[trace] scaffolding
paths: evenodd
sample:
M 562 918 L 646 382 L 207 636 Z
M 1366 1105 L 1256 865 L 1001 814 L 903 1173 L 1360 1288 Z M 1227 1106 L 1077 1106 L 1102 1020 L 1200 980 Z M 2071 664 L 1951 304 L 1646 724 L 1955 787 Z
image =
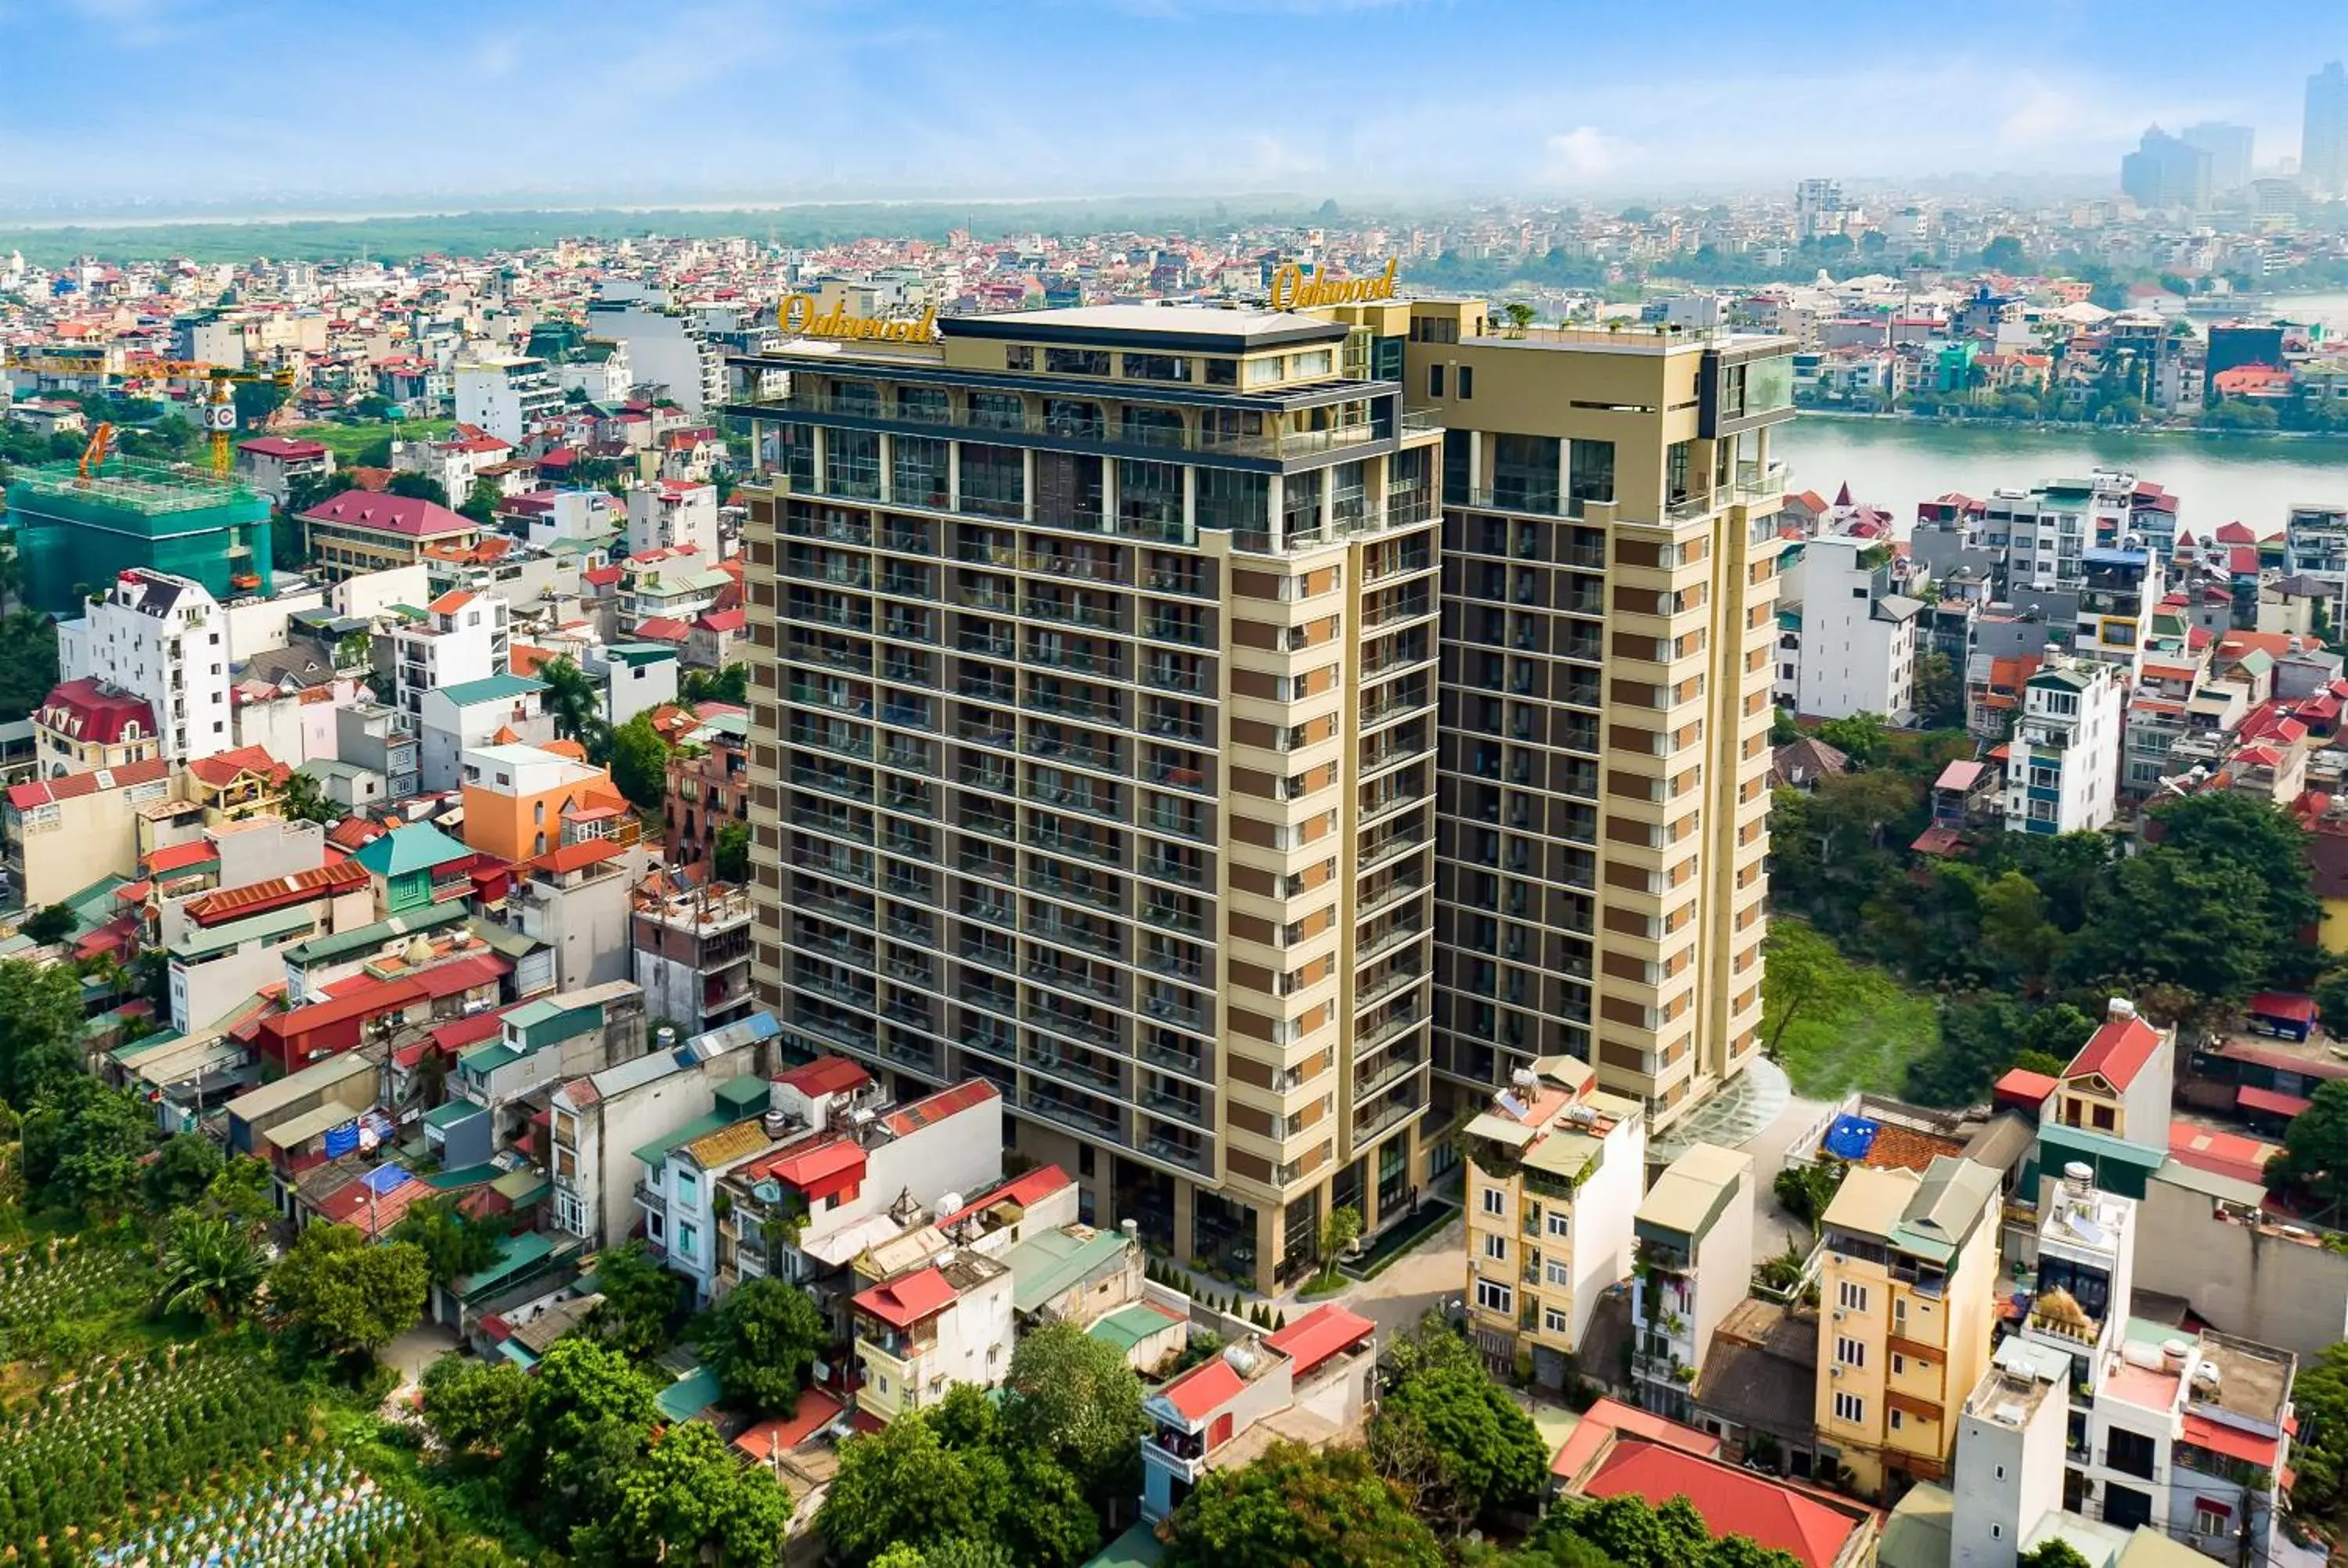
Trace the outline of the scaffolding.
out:
M 58 614 L 78 613 L 85 600 L 128 569 L 148 568 L 191 579 L 222 601 L 272 591 L 270 503 L 242 485 L 190 467 L 116 456 L 86 477 L 71 462 L 21 469 L 9 485 L 7 503 L 15 546 L 24 569 L 26 600 L 35 608 Z

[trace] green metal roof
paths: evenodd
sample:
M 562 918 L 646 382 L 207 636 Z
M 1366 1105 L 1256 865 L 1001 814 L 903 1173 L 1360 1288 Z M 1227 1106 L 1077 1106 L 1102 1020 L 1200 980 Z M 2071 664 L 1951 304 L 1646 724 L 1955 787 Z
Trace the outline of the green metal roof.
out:
M 1155 1335 L 1181 1326 L 1178 1321 L 1146 1305 L 1136 1303 L 1121 1307 L 1095 1322 L 1086 1331 L 1087 1337 L 1114 1346 L 1122 1353 L 1129 1354 L 1134 1348 Z
M 429 824 L 416 824 L 384 834 L 358 849 L 355 857 L 371 875 L 386 877 L 421 871 L 470 857 L 474 852 Z
M 544 682 L 509 671 L 477 680 L 437 688 L 442 695 L 460 708 L 497 701 L 507 701 L 533 692 L 542 692 L 548 689 Z
M 535 1170 L 520 1169 L 510 1173 L 490 1184 L 491 1190 L 504 1197 L 516 1208 L 525 1207 L 545 1199 L 551 1192 L 551 1180 Z
M 1164 1550 L 1148 1522 L 1141 1521 L 1135 1523 L 1085 1564 L 1083 1568 L 1153 1568 L 1162 1561 Z
M 718 1086 L 714 1093 L 719 1112 L 730 1112 L 736 1120 L 763 1112 L 768 1106 L 771 1097 L 767 1080 L 755 1072 L 743 1074 Z
M 458 1059 L 460 1069 L 468 1072 L 485 1074 L 523 1059 L 532 1052 L 499 1041 L 481 1046 L 465 1053 Z
M 115 1048 L 108 1052 L 109 1060 L 120 1066 L 170 1045 L 178 1043 L 185 1038 L 179 1031 L 166 1029 Z
M 485 1268 L 458 1281 L 458 1294 L 469 1297 L 515 1280 L 520 1274 L 546 1258 L 554 1249 L 554 1241 L 541 1232 L 530 1232 L 506 1236 L 501 1240 L 499 1257 Z
M 503 1173 L 499 1167 L 489 1163 L 481 1163 L 428 1174 L 422 1178 L 427 1185 L 444 1191 L 485 1185 L 492 1182 Z
M 304 904 L 267 912 L 215 927 L 200 927 L 191 922 L 184 926 L 169 951 L 182 958 L 210 957 L 232 950 L 249 941 L 263 941 L 315 926 L 318 912 Z
M 666 645 L 649 642 L 616 642 L 605 644 L 602 651 L 607 657 L 634 665 L 648 664 L 664 660 L 675 660 L 677 651 Z
M 1086 1238 L 1057 1230 L 1044 1232 L 1023 1242 L 1010 1251 L 1004 1260 L 1014 1275 L 1014 1302 L 1016 1311 L 1033 1314 L 1115 1259 L 1127 1245 L 1121 1233 L 1099 1231 Z
M 655 1400 L 657 1408 L 670 1421 L 683 1421 L 696 1416 L 716 1402 L 722 1392 L 716 1374 L 705 1368 L 696 1367 L 692 1372 L 661 1391 Z
M 375 923 L 343 933 L 317 937 L 286 948 L 286 957 L 294 963 L 305 965 L 331 961 L 349 955 L 376 949 L 401 937 L 431 930 L 461 920 L 467 916 L 464 904 L 453 902 Z
M 637 1147 L 633 1152 L 633 1158 L 650 1166 L 658 1166 L 664 1163 L 670 1152 L 680 1145 L 730 1126 L 741 1118 L 723 1111 L 715 1111 L 695 1119 L 673 1132 Z
M 427 1126 L 443 1131 L 458 1124 L 474 1116 L 486 1114 L 484 1108 L 468 1101 L 455 1100 L 447 1102 L 427 1112 L 423 1119 Z

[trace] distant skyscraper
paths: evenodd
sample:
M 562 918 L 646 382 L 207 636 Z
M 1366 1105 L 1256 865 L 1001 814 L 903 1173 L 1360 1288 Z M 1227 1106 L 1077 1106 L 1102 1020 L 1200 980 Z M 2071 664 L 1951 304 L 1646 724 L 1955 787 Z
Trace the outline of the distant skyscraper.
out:
M 2138 149 L 2122 159 L 2120 188 L 2141 207 L 2149 210 L 2181 208 L 2199 210 L 2209 205 L 2211 156 L 2206 151 L 2153 127 L 2143 135 Z
M 2180 140 L 2210 155 L 2209 182 L 2212 193 L 2232 193 L 2245 189 L 2250 182 L 2253 162 L 2254 131 L 2250 127 L 2220 122 L 2205 122 L 2189 127 L 2180 133 Z
M 1849 210 L 1839 181 L 1825 179 L 1812 179 L 1800 181 L 1796 190 L 1797 235 L 1807 238 L 1841 231 Z
M 2336 60 L 2308 78 L 2303 125 L 2301 176 L 2310 190 L 2333 195 L 2348 189 L 2348 74 Z

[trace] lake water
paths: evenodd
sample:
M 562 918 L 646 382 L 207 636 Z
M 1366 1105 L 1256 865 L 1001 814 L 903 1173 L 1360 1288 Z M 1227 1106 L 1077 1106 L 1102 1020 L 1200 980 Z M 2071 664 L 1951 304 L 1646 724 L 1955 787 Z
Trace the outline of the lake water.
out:
M 2191 433 L 2054 431 L 1821 417 L 1800 419 L 1775 434 L 1772 454 L 1789 462 L 1793 488 L 1814 490 L 1829 500 L 1846 480 L 1857 499 L 1886 507 L 1905 531 L 1913 522 L 1917 502 L 1953 490 L 1980 497 L 1994 487 L 2024 487 L 2054 477 L 2083 477 L 2096 466 L 2130 471 L 2178 497 L 2180 527 L 2198 532 L 2238 518 L 2262 533 L 2280 526 L 2292 502 L 2348 503 L 2348 437 L 2313 439 L 2202 436 Z M 2348 291 L 2269 298 L 2264 305 L 2281 316 L 2323 322 L 2333 333 L 2348 338 Z
M 2053 477 L 2082 478 L 2096 467 L 2122 469 L 2160 486 L 2179 498 L 2179 528 L 2198 534 L 2238 518 L 2262 534 L 2281 527 L 2291 504 L 2310 501 L 2348 506 L 2348 437 L 2295 438 L 2012 428 L 1914 421 L 1803 417 L 1773 433 L 1772 452 L 1790 466 L 1789 488 L 1813 490 L 1829 500 L 1847 480 L 1856 499 L 1887 507 L 1906 534 L 1921 501 L 1954 490 L 1980 498 L 1997 487 L 2024 488 Z

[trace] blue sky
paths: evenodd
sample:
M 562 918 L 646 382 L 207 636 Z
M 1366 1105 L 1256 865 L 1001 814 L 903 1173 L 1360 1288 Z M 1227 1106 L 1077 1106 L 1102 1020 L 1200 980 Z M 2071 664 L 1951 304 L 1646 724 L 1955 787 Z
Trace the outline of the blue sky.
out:
M 1021 5 L 927 0 L 0 0 L 0 191 L 230 200 L 269 194 L 569 193 L 638 200 L 1286 192 L 1394 198 L 1507 191 L 1537 197 L 1736 189 L 1815 173 L 1847 177 L 2106 171 L 2147 123 L 2231 118 L 2258 127 L 2260 162 L 2296 152 L 2302 77 L 2324 58 L 2348 54 L 2348 6 L 2338 0 L 2250 0 L 2242 27 L 2200 0 L 1973 0 L 1952 7 L 1891 0 L 1045 0 Z

